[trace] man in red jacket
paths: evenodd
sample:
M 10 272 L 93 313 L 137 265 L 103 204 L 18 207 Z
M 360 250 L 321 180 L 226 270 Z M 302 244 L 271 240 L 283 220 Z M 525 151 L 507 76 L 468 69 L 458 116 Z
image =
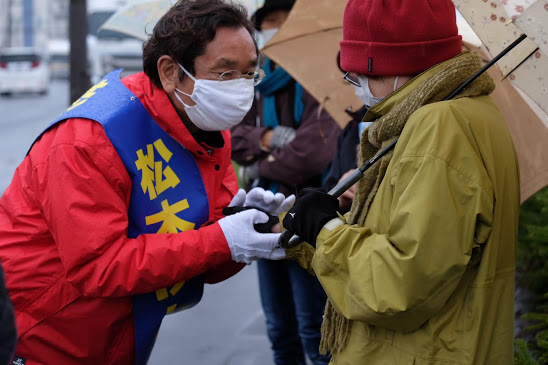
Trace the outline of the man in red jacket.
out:
M 231 161 L 229 128 L 240 121 L 251 106 L 255 85 L 262 77 L 257 67 L 257 50 L 251 35 L 253 30 L 244 9 L 216 0 L 203 0 L 198 2 L 180 1 L 161 18 L 144 48 L 144 72 L 120 80 L 117 71 L 108 75 L 79 99 L 39 137 L 15 173 L 11 184 L 0 199 L 0 260 L 4 266 L 6 281 L 16 313 L 18 340 L 14 362 L 27 364 L 146 364 L 164 314 L 192 307 L 200 300 L 204 283 L 217 283 L 237 273 L 244 264 L 259 258 L 282 259 L 286 252 L 276 247 L 279 234 L 262 234 L 254 231 L 254 223 L 264 223 L 269 216 L 253 208 L 224 218 L 222 209 L 228 205 L 254 205 L 274 214 L 285 204 L 283 198 L 239 192 Z

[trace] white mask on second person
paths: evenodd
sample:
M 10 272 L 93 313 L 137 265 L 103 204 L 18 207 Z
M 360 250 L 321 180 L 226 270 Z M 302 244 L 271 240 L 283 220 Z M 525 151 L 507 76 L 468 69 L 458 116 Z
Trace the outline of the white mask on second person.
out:
M 355 90 L 357 96 L 359 97 L 361 101 L 365 104 L 368 109 L 376 105 L 385 98 L 383 97 L 375 97 L 370 90 L 368 82 L 368 78 L 365 76 L 359 76 L 358 79 L 362 89 L 363 93 L 358 94 Z M 399 78 L 399 76 L 397 76 L 394 84 L 393 91 L 396 91 Z
M 262 49 L 266 43 L 272 39 L 274 35 L 278 32 L 278 28 L 271 28 L 273 29 L 269 29 L 260 31 L 261 38 L 260 42 L 260 46 L 259 49 Z
M 357 97 L 365 104 L 365 92 L 363 88 L 359 86 L 353 85 L 354 89 L 354 92 Z
M 176 88 L 175 97 L 183 104 L 186 113 L 193 124 L 200 129 L 206 131 L 218 131 L 227 130 L 241 122 L 244 117 L 249 111 L 252 105 L 254 96 L 254 80 L 241 78 L 232 80 L 220 81 L 215 80 L 197 79 L 192 76 L 180 63 L 179 66 L 194 82 L 194 86 L 192 94 L 187 94 Z M 186 105 L 178 94 L 178 92 L 190 97 L 197 105 L 192 106 Z

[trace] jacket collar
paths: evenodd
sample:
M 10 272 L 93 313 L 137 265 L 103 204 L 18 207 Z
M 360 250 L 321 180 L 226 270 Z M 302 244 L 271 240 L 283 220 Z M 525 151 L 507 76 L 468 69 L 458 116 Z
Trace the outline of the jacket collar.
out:
M 387 114 L 389 111 L 406 98 L 418 87 L 425 81 L 442 69 L 447 62 L 453 62 L 464 55 L 464 53 L 462 53 L 450 59 L 435 65 L 416 76 L 394 92 L 385 97 L 381 102 L 368 110 L 363 119 L 364 122 L 371 122 Z

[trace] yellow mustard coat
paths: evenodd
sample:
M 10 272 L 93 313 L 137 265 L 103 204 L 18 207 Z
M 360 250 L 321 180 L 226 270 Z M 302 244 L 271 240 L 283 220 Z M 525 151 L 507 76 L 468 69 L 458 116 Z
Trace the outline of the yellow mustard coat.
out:
M 350 338 L 345 349 L 333 355 L 331 364 L 342 365 L 410 364 L 423 365 L 453 364 L 504 365 L 513 363 L 513 307 L 515 256 L 520 195 L 517 158 L 512 141 L 501 114 L 488 95 L 440 102 L 421 107 L 409 119 L 397 144 L 386 174 L 372 203 L 364 226 L 349 225 L 340 219 L 331 220 L 319 234 L 312 266 L 335 309 L 352 321 Z M 369 121 L 385 114 L 428 77 L 437 71 L 435 67 L 415 78 L 368 112 L 364 120 Z

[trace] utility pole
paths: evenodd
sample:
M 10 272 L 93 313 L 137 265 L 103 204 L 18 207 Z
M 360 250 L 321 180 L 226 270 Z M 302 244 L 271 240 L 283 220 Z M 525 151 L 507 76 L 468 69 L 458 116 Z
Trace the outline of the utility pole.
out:
M 70 96 L 69 105 L 75 101 L 91 87 L 90 78 L 88 69 L 87 44 L 87 13 L 86 0 L 70 0 L 69 11 L 69 27 L 70 49 Z
M 8 0 L 7 5 L 7 25 L 6 44 L 4 44 L 8 47 L 12 46 L 12 21 L 13 23 L 12 16 L 12 0 Z
M 34 26 L 34 0 L 23 0 L 23 45 L 26 47 L 30 47 L 34 46 L 34 35 L 35 31 Z

